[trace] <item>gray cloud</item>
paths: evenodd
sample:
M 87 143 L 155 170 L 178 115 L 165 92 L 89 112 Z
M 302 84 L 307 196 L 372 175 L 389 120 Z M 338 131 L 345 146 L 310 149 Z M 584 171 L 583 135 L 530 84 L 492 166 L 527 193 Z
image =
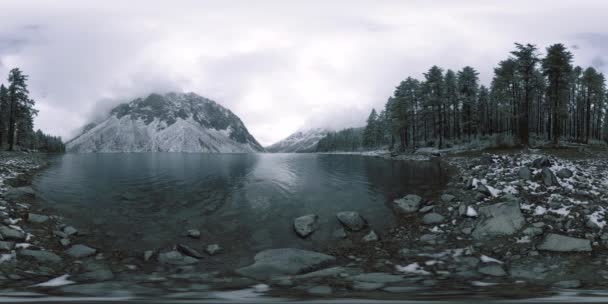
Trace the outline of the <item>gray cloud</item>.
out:
M 153 92 L 192 91 L 220 102 L 241 117 L 255 137 L 266 145 L 308 126 L 338 128 L 362 125 L 372 107 L 381 108 L 400 80 L 410 75 L 419 77 L 433 64 L 456 70 L 466 65 L 477 67 L 483 82 L 489 83 L 494 64 L 508 56 L 514 42 L 535 43 L 543 50 L 550 43 L 560 42 L 578 46 L 575 52 L 577 64 L 605 67 L 608 44 L 608 33 L 600 31 L 608 4 L 601 1 L 582 0 L 573 9 L 571 1 L 495 1 L 473 0 L 466 3 L 450 1 L 291 1 L 260 0 L 254 4 L 244 0 L 214 1 L 178 0 L 172 2 L 143 0 L 122 1 L 94 0 L 88 1 L 60 0 L 49 3 L 32 0 L 7 0 L 2 6 L 4 16 L 0 20 L 0 75 L 5 75 L 11 67 L 21 67 L 30 77 L 30 89 L 41 111 L 35 126 L 67 138 L 88 121 L 101 117 L 116 104 Z

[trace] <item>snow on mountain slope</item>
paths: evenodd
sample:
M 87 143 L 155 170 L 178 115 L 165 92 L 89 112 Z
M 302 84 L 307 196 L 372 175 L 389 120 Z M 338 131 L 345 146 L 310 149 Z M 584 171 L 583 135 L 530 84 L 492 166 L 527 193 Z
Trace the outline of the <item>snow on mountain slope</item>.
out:
M 229 110 L 210 100 L 192 93 L 169 93 L 162 95 L 153 93 L 144 99 L 139 98 L 114 108 L 106 119 L 96 124 L 87 124 L 80 135 L 69 141 L 66 146 L 67 150 L 71 152 L 188 152 L 233 153 L 264 152 L 263 148 L 248 131 L 240 119 Z
M 317 128 L 304 131 L 299 131 L 292 134 L 286 138 L 270 146 L 266 147 L 267 152 L 299 153 L 306 152 L 315 152 L 317 144 L 321 138 L 323 138 L 329 131 L 325 129 L 320 128 Z

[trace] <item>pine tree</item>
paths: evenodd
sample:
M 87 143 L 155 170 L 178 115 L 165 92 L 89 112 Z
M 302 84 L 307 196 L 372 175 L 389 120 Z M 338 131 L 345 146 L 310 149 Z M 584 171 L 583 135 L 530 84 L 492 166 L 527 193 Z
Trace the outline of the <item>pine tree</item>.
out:
M 8 113 L 9 113 L 8 89 L 2 84 L 0 87 L 0 149 L 4 142 L 8 121 L 9 117 Z
M 367 120 L 367 124 L 364 131 L 363 138 L 363 145 L 369 148 L 378 146 L 376 141 L 378 132 L 377 129 L 378 115 L 375 109 L 372 109 L 372 110 Z
M 529 145 L 529 118 L 531 98 L 532 98 L 534 87 L 534 83 L 533 79 L 536 66 L 539 61 L 536 46 L 530 44 L 524 45 L 516 43 L 516 51 L 510 53 L 515 56 L 516 69 L 522 81 L 523 92 L 522 101 L 519 107 L 519 136 L 520 142 L 524 147 Z
M 15 142 L 15 137 L 17 129 L 17 124 L 20 123 L 25 125 L 21 127 L 22 131 L 28 128 L 33 115 L 35 115 L 35 109 L 33 111 L 34 101 L 30 99 L 28 95 L 29 93 L 26 83 L 28 76 L 23 74 L 18 68 L 10 70 L 8 81 L 9 81 L 8 94 L 9 107 L 8 132 L 9 151 L 13 150 Z
M 456 74 L 453 70 L 447 70 L 444 77 L 445 93 L 446 104 L 451 108 L 451 118 L 452 122 L 450 135 L 453 139 L 461 137 L 459 115 L 460 108 L 460 104 L 458 94 L 458 86 Z
M 573 55 L 567 50 L 563 44 L 555 44 L 547 47 L 547 55 L 542 61 L 542 67 L 544 75 L 548 78 L 547 97 L 551 105 L 551 135 L 553 144 L 558 146 L 561 133 L 561 122 L 565 113 L 563 107 L 567 101 L 570 83 L 569 76 L 573 69 L 572 65 Z
M 463 121 L 463 125 L 469 141 L 473 132 L 474 119 L 473 114 L 475 110 L 475 101 L 478 88 L 478 72 L 471 67 L 467 66 L 458 72 L 458 85 L 459 91 L 462 101 Z
M 423 90 L 426 102 L 431 108 L 433 121 L 432 125 L 434 137 L 439 137 L 439 148 L 441 149 L 443 145 L 444 129 L 444 97 L 443 70 L 437 66 L 432 66 L 428 72 L 424 74 L 425 78 L 425 82 L 423 84 Z

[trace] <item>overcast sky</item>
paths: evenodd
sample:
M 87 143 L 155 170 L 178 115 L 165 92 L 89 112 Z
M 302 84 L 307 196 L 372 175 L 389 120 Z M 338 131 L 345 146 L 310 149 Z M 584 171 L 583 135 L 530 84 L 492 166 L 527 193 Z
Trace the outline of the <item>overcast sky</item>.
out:
M 94 117 L 102 115 L 117 103 L 154 92 L 178 91 L 193 92 L 217 101 L 237 114 L 256 138 L 266 146 L 297 130 L 312 127 L 338 128 L 362 125 L 372 107 L 382 107 L 398 82 L 408 76 L 420 77 L 432 64 L 456 70 L 466 65 L 476 67 L 484 84 L 490 81 L 493 67 L 512 50 L 514 42 L 535 43 L 542 49 L 552 43 L 561 42 L 572 48 L 577 64 L 594 66 L 605 72 L 608 58 L 608 1 L 492 1 L 488 0 L 472 1 L 289 1 L 101 0 L 2 0 L 0 4 L 0 74 L 4 79 L 10 68 L 19 67 L 30 76 L 30 91 L 40 111 L 35 127 L 69 139 L 77 129 Z

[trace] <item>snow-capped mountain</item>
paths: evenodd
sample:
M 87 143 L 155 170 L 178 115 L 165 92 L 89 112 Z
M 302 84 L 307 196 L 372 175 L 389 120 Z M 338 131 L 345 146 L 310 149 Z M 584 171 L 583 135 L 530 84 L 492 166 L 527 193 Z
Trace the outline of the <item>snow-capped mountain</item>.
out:
M 315 152 L 317 144 L 329 131 L 329 130 L 318 128 L 303 131 L 299 131 L 292 134 L 286 138 L 270 146 L 266 147 L 266 150 L 269 152 L 298 153 L 309 152 Z
M 152 94 L 145 98 L 139 98 L 127 103 L 122 104 L 112 109 L 107 118 L 98 123 L 87 124 L 80 135 L 69 141 L 66 145 L 67 150 L 71 152 L 188 152 L 233 153 L 264 152 L 263 148 L 249 132 L 240 119 L 229 110 L 211 100 L 192 93 L 168 93 L 163 95 L 157 94 Z

